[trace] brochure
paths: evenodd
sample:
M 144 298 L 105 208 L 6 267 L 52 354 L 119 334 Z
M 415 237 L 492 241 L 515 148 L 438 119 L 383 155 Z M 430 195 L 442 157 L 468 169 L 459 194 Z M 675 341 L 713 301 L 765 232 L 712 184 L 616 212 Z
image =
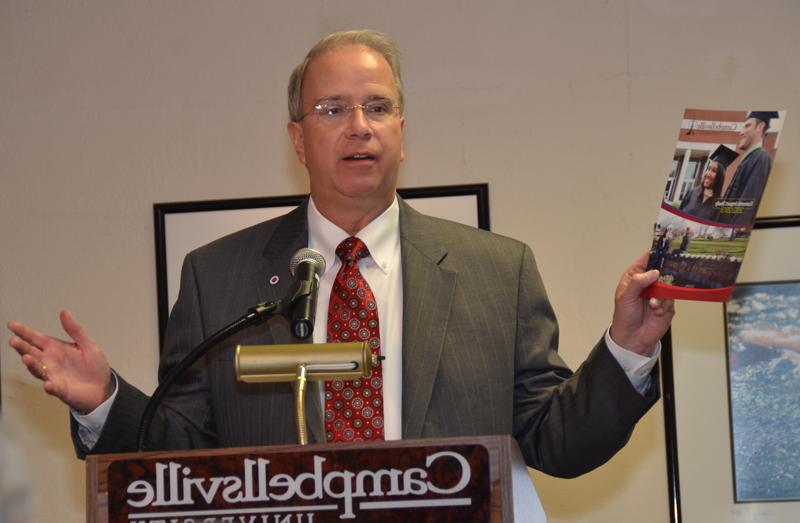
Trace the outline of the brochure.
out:
M 659 269 L 660 279 L 642 294 L 647 297 L 669 298 L 708 301 L 726 301 L 730 298 L 746 249 L 757 211 L 775 157 L 787 111 L 733 111 L 685 109 L 661 207 L 653 233 L 648 269 Z

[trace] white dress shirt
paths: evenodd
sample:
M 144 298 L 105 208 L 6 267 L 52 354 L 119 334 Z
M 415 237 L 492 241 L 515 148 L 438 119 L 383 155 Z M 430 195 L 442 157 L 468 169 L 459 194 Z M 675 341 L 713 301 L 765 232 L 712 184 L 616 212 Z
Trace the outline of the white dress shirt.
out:
M 402 346 L 403 294 L 399 221 L 399 205 L 396 198 L 384 212 L 355 235 L 367 245 L 370 255 L 358 261 L 359 269 L 373 292 L 377 303 L 382 355 L 386 358 L 382 361 L 384 413 L 384 432 L 386 440 L 402 439 Z M 311 198 L 308 207 L 309 247 L 318 251 L 324 256 L 327 268 L 321 279 L 316 307 L 316 324 L 312 340 L 317 344 L 326 342 L 326 321 L 331 289 L 342 262 L 335 255 L 336 246 L 351 235 L 322 216 Z

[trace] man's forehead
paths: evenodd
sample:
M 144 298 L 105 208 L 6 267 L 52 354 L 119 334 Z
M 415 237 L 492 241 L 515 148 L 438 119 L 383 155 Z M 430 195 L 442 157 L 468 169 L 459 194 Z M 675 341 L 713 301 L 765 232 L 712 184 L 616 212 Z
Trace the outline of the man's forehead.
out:
M 376 63 L 382 62 L 388 64 L 379 51 L 367 45 L 355 43 L 346 43 L 329 48 L 310 59 L 307 68 L 311 68 L 313 64 L 320 61 L 329 60 L 333 57 L 340 59 L 348 57 L 362 59 L 371 59 Z
M 333 95 L 324 96 L 317 101 L 344 102 L 353 102 L 353 97 L 348 95 L 338 94 Z M 390 97 L 380 94 L 371 94 L 364 97 L 363 102 L 378 101 L 391 101 Z
M 355 85 L 362 85 L 370 90 L 368 97 L 383 97 L 397 95 L 394 79 L 391 67 L 385 58 L 377 51 L 367 46 L 360 44 L 345 44 L 331 49 L 311 59 L 306 69 L 303 82 L 303 99 L 308 87 L 317 92 L 312 96 L 328 98 L 348 98 L 351 93 L 343 92 L 338 92 L 338 89 Z

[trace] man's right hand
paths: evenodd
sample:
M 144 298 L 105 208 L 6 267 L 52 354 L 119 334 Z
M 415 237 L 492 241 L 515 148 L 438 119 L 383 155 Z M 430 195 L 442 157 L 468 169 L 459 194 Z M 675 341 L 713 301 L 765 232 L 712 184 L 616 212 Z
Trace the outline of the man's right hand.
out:
M 62 310 L 60 316 L 61 325 L 74 342 L 68 342 L 40 333 L 21 323 L 14 321 L 9 322 L 7 326 L 16 335 L 9 340 L 9 345 L 20 354 L 22 362 L 33 376 L 43 381 L 44 392 L 57 397 L 72 408 L 82 413 L 89 413 L 110 397 L 114 390 L 114 384 L 106 357 L 101 350 L 84 331 L 82 327 L 68 310 Z

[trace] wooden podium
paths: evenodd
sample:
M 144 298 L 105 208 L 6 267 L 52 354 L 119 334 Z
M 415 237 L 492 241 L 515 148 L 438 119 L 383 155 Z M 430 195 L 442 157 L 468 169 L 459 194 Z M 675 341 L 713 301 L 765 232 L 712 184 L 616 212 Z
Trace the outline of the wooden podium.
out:
M 107 523 L 209 523 L 213 522 L 282 523 L 313 523 L 329 521 L 439 521 L 544 522 L 545 516 L 516 442 L 509 436 L 481 436 L 343 444 L 321 444 L 184 451 L 92 455 L 87 458 L 87 521 Z

